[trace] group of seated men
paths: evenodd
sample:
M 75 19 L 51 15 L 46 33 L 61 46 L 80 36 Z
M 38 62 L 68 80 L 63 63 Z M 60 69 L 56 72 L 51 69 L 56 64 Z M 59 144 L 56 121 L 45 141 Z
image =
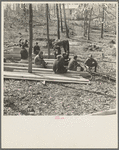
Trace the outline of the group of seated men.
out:
M 61 56 L 61 54 L 56 56 L 56 59 L 53 64 L 53 71 L 56 73 L 66 73 L 67 71 L 68 70 L 77 71 L 77 67 L 80 67 L 80 71 L 83 71 L 84 69 L 77 61 L 77 55 L 73 56 L 73 57 L 66 65 L 66 60 L 67 54 L 65 51 Z M 37 42 L 36 41 L 36 45 L 34 47 L 34 54 L 36 55 L 34 59 L 34 61 L 35 65 L 36 65 L 42 68 L 47 68 L 47 64 L 44 60 L 43 57 L 43 53 L 44 52 L 40 51 L 40 48 Z M 85 62 L 85 67 L 88 68 L 89 68 L 89 70 L 93 67 L 95 67 L 95 71 L 96 73 L 97 64 L 96 60 L 92 58 L 92 55 L 90 55 L 88 59 Z M 22 43 L 21 45 L 22 49 L 20 53 L 21 55 L 21 59 L 27 59 L 28 57 L 28 52 L 26 48 L 27 46 L 28 48 L 28 42 L 26 39 L 25 43 Z
M 62 55 L 57 55 L 57 58 L 54 62 L 53 67 L 53 71 L 56 73 L 66 73 L 67 71 L 68 70 L 77 71 L 77 67 L 80 67 L 80 71 L 83 71 L 84 69 L 77 61 L 77 55 L 74 55 L 72 59 L 71 58 L 68 64 L 68 67 L 65 66 L 65 63 L 64 54 Z M 95 67 L 95 71 L 96 73 L 97 64 L 96 60 L 92 58 L 92 55 L 90 55 L 88 59 L 85 61 L 85 66 L 87 70 L 89 67 L 89 72 L 91 68 L 94 67 Z
M 45 68 L 47 67 L 47 63 L 44 61 L 43 57 L 43 53 L 44 52 L 40 51 L 40 48 L 37 41 L 36 44 L 34 47 L 34 54 L 36 55 L 34 59 L 35 66 L 36 65 L 40 67 Z M 24 44 L 24 42 L 20 43 L 20 47 L 22 47 L 21 51 L 20 52 L 21 56 L 21 60 L 23 60 L 20 62 L 25 62 L 23 61 L 28 59 L 28 52 L 26 48 L 28 47 L 27 43 L 28 45 L 27 41 L 28 43 L 27 39 Z

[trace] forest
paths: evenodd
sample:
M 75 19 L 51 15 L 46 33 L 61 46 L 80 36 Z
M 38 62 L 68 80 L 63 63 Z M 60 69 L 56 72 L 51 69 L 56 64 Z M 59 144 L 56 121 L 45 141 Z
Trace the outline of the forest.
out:
M 116 109 L 116 71 L 117 47 L 116 43 L 117 35 L 117 7 L 115 3 L 42 3 L 31 3 L 33 4 L 25 3 L 3 3 L 4 17 L 4 23 L 3 21 L 4 29 L 4 56 L 6 59 L 6 63 L 4 63 L 4 70 L 6 73 L 4 76 L 4 115 L 79 115 L 92 114 L 98 112 L 114 109 Z M 10 67 L 13 68 L 13 64 L 20 60 L 20 49 L 18 45 L 20 39 L 27 40 L 29 41 L 31 62 L 34 56 L 32 53 L 35 44 L 37 41 L 42 51 L 43 51 L 44 57 L 49 63 L 54 57 L 53 42 L 57 39 L 69 41 L 70 49 L 70 58 L 74 55 L 78 55 L 78 60 L 82 66 L 84 66 L 84 62 L 88 57 L 91 53 L 98 63 L 98 69 L 97 74 L 92 74 L 89 79 L 91 84 L 83 84 L 65 83 L 64 80 L 56 82 L 55 81 L 44 83 L 48 79 L 41 81 L 35 81 L 11 78 L 7 74 L 10 69 Z M 29 65 L 25 72 L 29 72 L 33 69 L 34 71 L 33 65 L 30 66 L 30 60 Z M 24 74 L 23 70 L 18 65 L 14 65 L 16 70 L 22 71 L 21 74 Z

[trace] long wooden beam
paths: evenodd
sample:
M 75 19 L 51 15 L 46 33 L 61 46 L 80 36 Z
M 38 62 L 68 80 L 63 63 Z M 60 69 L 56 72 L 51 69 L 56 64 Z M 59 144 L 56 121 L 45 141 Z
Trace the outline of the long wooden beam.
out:
M 68 74 L 66 75 L 70 74 L 68 75 L 72 74 L 72 76 L 79 76 L 77 77 L 81 76 L 85 78 L 87 77 L 91 77 L 90 73 L 86 72 L 82 71 L 84 72 L 80 71 L 72 71 L 68 70 L 67 74 L 66 72 L 65 75 Z M 25 71 L 26 73 L 27 69 L 27 65 L 26 67 L 24 66 L 25 67 L 21 66 L 5 66 L 4 69 L 4 71 L 17 71 L 15 70 L 23 72 Z M 51 73 L 54 74 L 53 69 L 45 68 L 37 68 L 33 67 L 33 72 L 40 72 L 41 75 L 43 73 L 48 74 L 50 71 L 50 75 Z
M 25 80 L 38 81 L 44 81 L 44 80 L 48 82 L 53 82 L 66 83 L 80 84 L 92 84 L 90 83 L 83 82 L 71 81 L 57 80 L 50 79 L 46 79 L 42 78 L 41 80 L 41 78 L 37 79 L 33 78 L 28 78 L 18 77 L 14 77 L 10 76 L 12 77 L 8 76 L 4 76 L 4 79 L 15 79 L 19 80 L 17 79 Z
M 37 80 L 35 79 L 40 80 L 47 80 L 45 81 L 50 80 L 56 81 L 57 80 L 64 82 L 72 82 L 77 83 L 75 82 L 82 83 L 90 83 L 89 80 L 82 78 L 78 78 L 80 79 L 76 78 L 67 77 L 60 75 L 54 74 L 54 76 L 45 74 L 46 75 L 37 74 L 33 73 L 35 74 L 32 73 L 32 74 L 25 72 L 27 73 L 19 74 L 19 72 L 8 72 L 4 71 L 3 75 L 4 73 L 4 78 L 17 78 L 28 79 L 26 78 L 34 80 L 34 79 Z

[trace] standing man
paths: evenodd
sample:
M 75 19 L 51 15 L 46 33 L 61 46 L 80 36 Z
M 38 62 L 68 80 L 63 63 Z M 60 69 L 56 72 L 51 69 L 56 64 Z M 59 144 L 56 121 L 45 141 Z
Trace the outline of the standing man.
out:
M 38 55 L 40 51 L 40 48 L 37 41 L 36 44 L 34 47 L 34 54 Z

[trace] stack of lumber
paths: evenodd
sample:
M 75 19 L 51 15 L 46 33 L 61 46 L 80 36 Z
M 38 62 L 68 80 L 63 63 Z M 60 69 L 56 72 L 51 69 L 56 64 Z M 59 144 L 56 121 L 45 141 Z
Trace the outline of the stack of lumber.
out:
M 18 70 L 22 69 L 20 70 L 28 70 L 28 63 L 4 63 L 4 71 L 13 71 L 14 69 Z M 41 69 L 43 68 L 39 68 L 37 65 L 33 64 L 32 65 L 33 68 L 31 69 L 35 70 L 37 67 L 37 69 Z M 49 69 L 52 69 L 52 64 L 50 64 L 46 67 Z M 46 68 L 45 70 L 47 70 Z
M 30 73 L 26 72 L 14 72 L 4 71 L 4 78 L 15 79 L 31 80 L 41 81 L 42 80 L 55 82 L 70 83 L 75 83 L 80 84 L 78 83 L 85 84 L 90 84 L 90 81 L 89 80 L 82 77 L 77 74 L 73 75 L 73 74 L 69 72 L 64 74 L 55 74 L 52 72 L 47 72 L 49 73 L 44 72 L 40 71 L 42 72 L 34 72 Z
M 62 74 L 55 74 L 51 68 L 50 67 L 48 68 L 38 68 L 37 66 L 33 65 L 32 64 L 33 69 L 32 67 L 32 73 L 28 73 L 28 64 L 18 63 L 4 63 L 4 78 L 19 79 L 31 80 L 35 80 L 39 81 L 42 80 L 55 82 L 70 83 L 77 83 L 88 84 L 91 82 L 87 79 L 84 78 L 86 77 L 90 77 L 90 74 L 86 72 L 81 72 L 71 71 L 66 72 L 68 73 Z

